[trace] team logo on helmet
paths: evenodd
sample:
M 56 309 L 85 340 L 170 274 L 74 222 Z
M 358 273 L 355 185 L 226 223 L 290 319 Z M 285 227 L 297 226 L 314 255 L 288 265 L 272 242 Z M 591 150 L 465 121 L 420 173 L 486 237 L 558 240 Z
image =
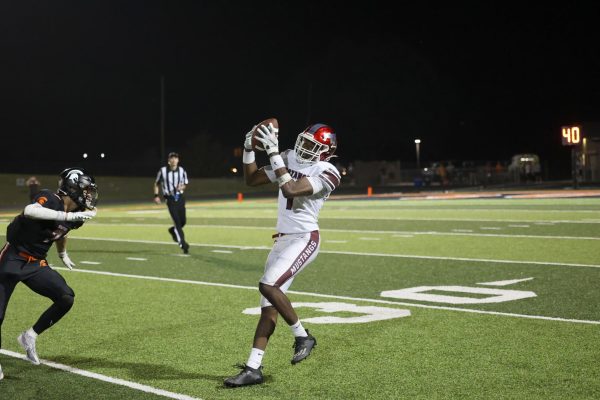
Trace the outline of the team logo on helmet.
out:
M 83 171 L 77 169 L 73 169 L 73 170 L 68 171 L 66 178 L 74 183 L 77 183 L 79 180 L 79 176 L 84 174 Z

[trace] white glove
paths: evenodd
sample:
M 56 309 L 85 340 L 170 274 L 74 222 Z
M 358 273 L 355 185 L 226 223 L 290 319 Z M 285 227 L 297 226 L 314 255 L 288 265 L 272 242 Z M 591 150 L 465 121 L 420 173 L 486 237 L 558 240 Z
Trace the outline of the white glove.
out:
M 66 251 L 62 252 L 59 252 L 58 254 L 62 261 L 65 266 L 71 270 L 77 265 L 69 258 L 69 257 Z
M 254 125 L 252 129 L 246 134 L 244 144 L 244 148 L 247 150 L 253 150 L 252 147 L 252 133 L 256 127 L 256 125 Z
M 279 153 L 278 144 L 278 139 L 277 137 L 278 129 L 273 127 L 272 123 L 269 123 L 268 127 L 262 124 L 258 129 L 257 140 L 263 143 L 266 152 L 269 156 L 273 153 Z
M 96 216 L 97 211 L 95 208 L 92 210 L 88 210 L 80 212 L 67 212 L 66 215 L 66 221 L 86 221 L 91 219 Z

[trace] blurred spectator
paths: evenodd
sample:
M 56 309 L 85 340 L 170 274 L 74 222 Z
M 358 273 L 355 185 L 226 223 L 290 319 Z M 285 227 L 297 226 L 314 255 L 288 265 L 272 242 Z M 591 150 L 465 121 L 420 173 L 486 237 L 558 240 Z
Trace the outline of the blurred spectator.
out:
M 445 188 L 448 184 L 448 181 L 447 170 L 443 162 L 440 162 L 440 163 L 437 169 L 437 174 L 439 178 L 441 186 Z
M 28 186 L 29 190 L 29 198 L 31 203 L 32 203 L 35 197 L 40 191 L 40 187 L 41 183 L 35 176 L 32 176 L 27 179 L 26 184 Z
M 449 161 L 447 167 L 446 166 L 447 178 L 448 182 L 451 186 L 455 176 L 455 167 L 452 161 Z
M 487 161 L 485 167 L 485 186 L 486 186 L 492 183 L 492 163 L 489 161 Z
M 501 175 L 503 173 L 504 169 L 500 161 L 497 161 L 495 168 L 495 171 L 497 175 Z

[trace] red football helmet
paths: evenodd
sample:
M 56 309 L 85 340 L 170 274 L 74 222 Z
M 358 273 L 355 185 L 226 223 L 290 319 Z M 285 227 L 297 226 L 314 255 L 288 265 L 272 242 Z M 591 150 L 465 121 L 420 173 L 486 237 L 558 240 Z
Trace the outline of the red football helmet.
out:
M 328 161 L 333 157 L 337 147 L 337 140 L 336 135 L 331 127 L 323 124 L 318 123 L 311 125 L 298 135 L 294 149 L 298 163 L 313 163 L 319 161 Z

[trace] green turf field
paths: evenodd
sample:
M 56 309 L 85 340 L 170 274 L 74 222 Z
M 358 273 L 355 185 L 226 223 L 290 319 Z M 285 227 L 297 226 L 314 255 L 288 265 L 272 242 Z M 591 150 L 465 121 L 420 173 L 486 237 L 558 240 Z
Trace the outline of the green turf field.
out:
M 296 278 L 290 296 L 305 324 L 317 338 L 318 345 L 308 360 L 291 367 L 293 337 L 282 320 L 264 357 L 265 385 L 231 390 L 223 388 L 222 379 L 237 372 L 233 364 L 246 362 L 257 319 L 258 293 L 256 289 L 272 239 L 277 212 L 275 200 L 189 203 L 186 236 L 191 245 L 190 256 L 184 257 L 167 232 L 170 220 L 165 207 L 146 205 L 100 208 L 97 218 L 69 236 L 69 255 L 77 264 L 77 271 L 59 270 L 76 292 L 75 306 L 65 318 L 38 338 L 38 354 L 45 360 L 59 364 L 35 366 L 15 357 L 21 350 L 14 338 L 30 326 L 49 303 L 20 284 L 12 297 L 2 329 L 3 349 L 0 360 L 7 378 L 0 382 L 0 399 L 157 399 L 161 398 L 254 399 L 600 399 L 600 198 L 525 200 L 329 200 L 320 216 L 322 247 L 318 259 Z M 16 212 L 0 214 L 1 232 Z M 60 268 L 54 248 L 48 261 Z

